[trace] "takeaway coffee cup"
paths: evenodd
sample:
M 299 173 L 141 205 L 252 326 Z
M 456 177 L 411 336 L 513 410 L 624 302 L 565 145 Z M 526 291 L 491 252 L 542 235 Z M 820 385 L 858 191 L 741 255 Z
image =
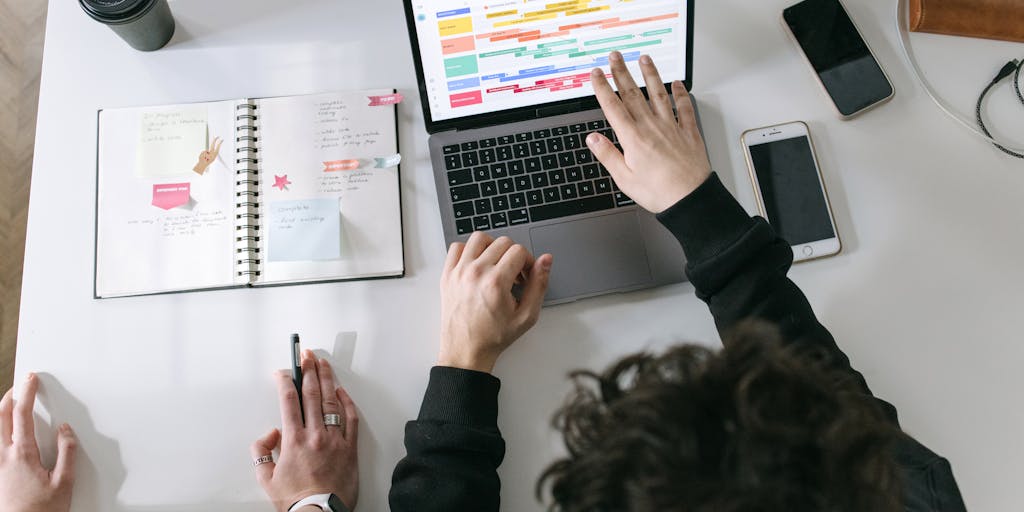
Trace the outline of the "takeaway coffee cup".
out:
M 152 51 L 162 48 L 171 38 L 176 27 L 167 0 L 79 0 L 80 5 L 87 14 L 95 20 L 108 26 L 131 46 L 139 51 Z

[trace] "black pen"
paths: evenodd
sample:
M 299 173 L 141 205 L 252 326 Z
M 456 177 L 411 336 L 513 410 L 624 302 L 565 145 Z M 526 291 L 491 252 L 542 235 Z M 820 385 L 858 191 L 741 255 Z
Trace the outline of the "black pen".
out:
M 300 338 L 298 334 L 291 334 L 291 340 L 292 374 L 293 382 L 297 392 L 300 410 L 300 417 L 304 418 L 302 398 L 302 378 L 301 357 Z

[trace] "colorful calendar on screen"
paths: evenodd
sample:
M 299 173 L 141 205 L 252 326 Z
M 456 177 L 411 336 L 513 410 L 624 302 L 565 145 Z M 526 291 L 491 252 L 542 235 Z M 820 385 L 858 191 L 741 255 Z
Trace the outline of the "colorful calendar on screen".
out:
M 608 68 L 608 54 L 620 50 L 635 76 L 640 77 L 637 62 L 641 55 L 648 54 L 655 60 L 665 81 L 684 79 L 687 65 L 687 4 L 679 0 L 575 0 L 555 2 L 548 0 L 457 0 L 435 1 L 418 0 L 413 6 L 432 116 L 436 121 L 592 95 L 589 72 L 595 67 Z

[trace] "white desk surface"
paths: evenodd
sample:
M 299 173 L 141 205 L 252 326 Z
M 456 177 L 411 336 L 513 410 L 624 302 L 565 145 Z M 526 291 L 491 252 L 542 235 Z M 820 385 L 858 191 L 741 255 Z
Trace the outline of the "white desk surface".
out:
M 271 370 L 288 366 L 287 335 L 295 330 L 333 362 L 361 409 L 361 511 L 385 510 L 392 469 L 403 455 L 403 425 L 418 409 L 437 347 L 437 284 L 444 248 L 402 2 L 341 0 L 247 1 L 171 0 L 180 27 L 170 46 L 156 53 L 138 53 L 82 13 L 76 2 L 50 1 L 29 222 L 17 363 L 18 380 L 29 370 L 43 373 L 42 402 L 55 421 L 69 421 L 82 439 L 73 511 L 214 511 L 271 510 L 251 473 L 249 442 L 279 423 Z M 745 129 L 802 118 L 812 127 L 846 251 L 839 257 L 797 266 L 791 274 L 876 393 L 898 406 L 905 429 L 950 460 L 967 502 L 975 510 L 1009 510 L 1024 502 L 1024 410 L 1021 406 L 1024 289 L 1024 165 L 971 138 L 936 109 L 913 80 L 898 48 L 893 1 L 847 0 L 851 12 L 893 80 L 898 94 L 891 103 L 852 122 L 835 118 L 778 18 L 789 0 L 714 0 L 697 6 L 695 80 L 713 165 L 749 211 L 755 209 L 738 138 Z M 96 114 L 98 108 L 296 94 L 369 87 L 398 87 L 408 99 L 400 108 L 408 277 L 399 280 L 196 293 L 99 301 L 92 299 Z M 495 372 L 503 380 L 499 423 L 509 446 L 501 471 L 503 511 L 541 511 L 532 494 L 536 477 L 560 450 L 548 421 L 568 389 L 565 373 L 577 367 L 601 367 L 632 350 L 661 348 L 680 340 L 719 344 L 710 315 L 688 284 L 547 308 L 538 326 L 504 355 Z M 915 34 L 917 52 L 940 91 L 964 112 L 971 112 L 977 94 L 1005 61 L 1024 55 L 1024 45 Z M 1005 85 L 992 97 L 991 118 L 1002 134 L 1024 134 L 1024 112 Z

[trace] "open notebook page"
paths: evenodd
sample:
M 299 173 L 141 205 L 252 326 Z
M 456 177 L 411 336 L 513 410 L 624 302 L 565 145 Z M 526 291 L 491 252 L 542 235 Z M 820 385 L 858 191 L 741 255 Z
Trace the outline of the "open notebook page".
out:
M 108 297 L 233 286 L 237 284 L 234 269 L 234 209 L 235 101 L 160 107 L 104 110 L 100 112 L 98 162 L 96 295 Z M 201 155 L 217 137 L 223 140 L 217 156 L 200 174 L 195 171 Z
M 260 147 L 261 276 L 257 284 L 396 276 L 404 272 L 398 169 L 395 165 L 378 168 L 375 159 L 392 156 L 398 152 L 394 106 L 369 106 L 369 95 L 391 95 L 392 89 L 264 99 L 258 100 Z

